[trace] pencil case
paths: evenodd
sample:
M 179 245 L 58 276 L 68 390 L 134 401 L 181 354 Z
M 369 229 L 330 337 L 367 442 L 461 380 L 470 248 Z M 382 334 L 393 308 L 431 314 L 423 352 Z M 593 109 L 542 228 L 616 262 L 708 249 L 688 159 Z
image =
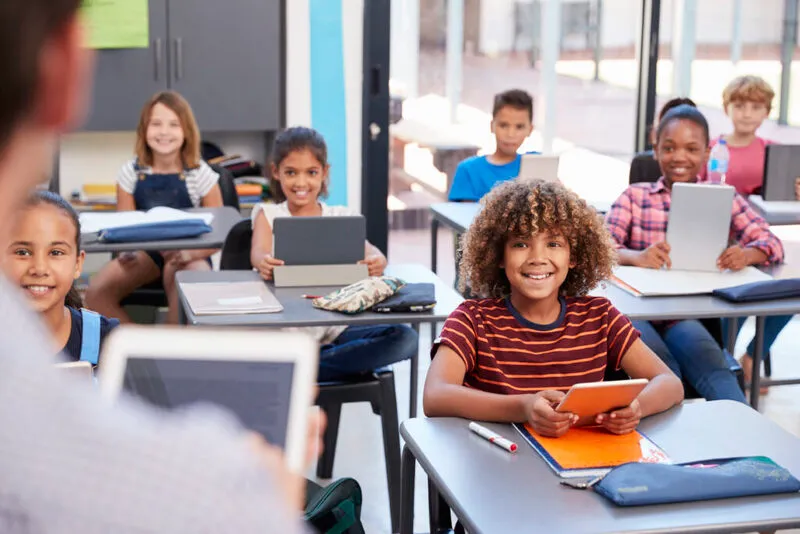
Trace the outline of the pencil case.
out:
M 732 302 L 740 303 L 764 300 L 770 300 L 786 298 L 795 298 L 800 297 L 800 278 L 792 278 L 790 279 L 770 280 L 745 284 L 727 288 L 717 289 L 712 292 L 713 296 Z
M 400 279 L 386 276 L 372 277 L 362 280 L 333 292 L 323 297 L 317 298 L 312 301 L 313 307 L 330 311 L 335 311 L 347 314 L 355 314 L 367 310 L 396 293 L 396 292 L 406 284 Z
M 619 506 L 634 506 L 673 503 L 783 493 L 800 492 L 800 482 L 787 470 L 766 457 L 744 457 L 710 460 L 672 465 L 667 464 L 629 463 L 614 468 L 592 487 L 596 492 Z
M 392 312 L 399 313 L 428 311 L 434 307 L 436 303 L 435 294 L 435 286 L 431 283 L 411 283 L 403 286 L 393 295 L 373 306 L 372 310 L 376 312 L 384 312 L 388 313 Z
M 212 228 L 201 219 L 187 219 L 187 220 L 147 223 L 101 230 L 98 234 L 97 242 L 112 243 L 117 243 L 170 240 L 196 237 L 203 234 L 211 232 Z

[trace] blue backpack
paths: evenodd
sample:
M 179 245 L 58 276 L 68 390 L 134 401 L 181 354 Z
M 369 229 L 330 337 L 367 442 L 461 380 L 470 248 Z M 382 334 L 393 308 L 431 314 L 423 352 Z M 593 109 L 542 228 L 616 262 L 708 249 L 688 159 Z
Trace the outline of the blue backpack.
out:
M 82 335 L 80 356 L 80 360 L 89 362 L 94 366 L 98 364 L 99 358 L 101 331 L 100 333 L 101 317 L 98 313 L 81 308 L 82 324 Z

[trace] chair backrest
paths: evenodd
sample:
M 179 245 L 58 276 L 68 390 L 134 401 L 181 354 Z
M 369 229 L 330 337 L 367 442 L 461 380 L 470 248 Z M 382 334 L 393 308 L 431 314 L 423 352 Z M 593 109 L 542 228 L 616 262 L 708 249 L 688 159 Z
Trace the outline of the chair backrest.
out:
M 252 231 L 251 222 L 248 218 L 235 224 L 229 232 L 223 245 L 220 262 L 220 270 L 248 270 L 252 269 L 250 257 L 252 242 Z
M 632 160 L 629 175 L 629 184 L 640 183 L 648 183 L 656 182 L 660 177 L 662 173 L 658 162 L 654 159 L 652 150 L 636 154 Z
M 209 165 L 213 170 L 218 173 L 220 177 L 218 182 L 221 192 L 224 206 L 232 207 L 238 211 L 240 207 L 238 195 L 235 186 L 234 177 L 230 171 L 218 165 Z

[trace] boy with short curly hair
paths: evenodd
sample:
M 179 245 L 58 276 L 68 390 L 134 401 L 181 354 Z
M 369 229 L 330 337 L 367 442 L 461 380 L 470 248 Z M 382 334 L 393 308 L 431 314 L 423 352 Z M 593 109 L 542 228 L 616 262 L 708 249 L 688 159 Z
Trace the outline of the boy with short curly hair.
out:
M 533 180 L 516 180 L 498 185 L 484 198 L 484 207 L 464 237 L 461 279 L 482 299 L 466 300 L 449 316 L 438 343 L 432 348 L 433 359 L 424 388 L 424 409 L 427 416 L 455 416 L 487 421 L 530 423 L 539 434 L 561 437 L 572 425 L 585 423 L 572 414 L 556 412 L 554 408 L 573 384 L 604 380 L 606 368 L 623 369 L 630 377 L 651 379 L 647 387 L 630 406 L 597 417 L 594 422 L 617 434 L 634 431 L 641 417 L 660 412 L 682 401 L 683 385 L 654 353 L 644 345 L 629 320 L 604 298 L 585 295 L 610 274 L 616 256 L 602 219 L 586 202 L 560 184 Z

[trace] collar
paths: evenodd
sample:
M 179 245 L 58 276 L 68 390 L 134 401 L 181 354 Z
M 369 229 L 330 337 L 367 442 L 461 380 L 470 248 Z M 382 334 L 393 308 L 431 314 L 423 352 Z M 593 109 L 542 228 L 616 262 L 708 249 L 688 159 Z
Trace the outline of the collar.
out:
M 664 176 L 661 176 L 657 181 L 651 184 L 651 193 L 653 194 L 663 192 L 670 192 L 666 185 L 666 181 Z

